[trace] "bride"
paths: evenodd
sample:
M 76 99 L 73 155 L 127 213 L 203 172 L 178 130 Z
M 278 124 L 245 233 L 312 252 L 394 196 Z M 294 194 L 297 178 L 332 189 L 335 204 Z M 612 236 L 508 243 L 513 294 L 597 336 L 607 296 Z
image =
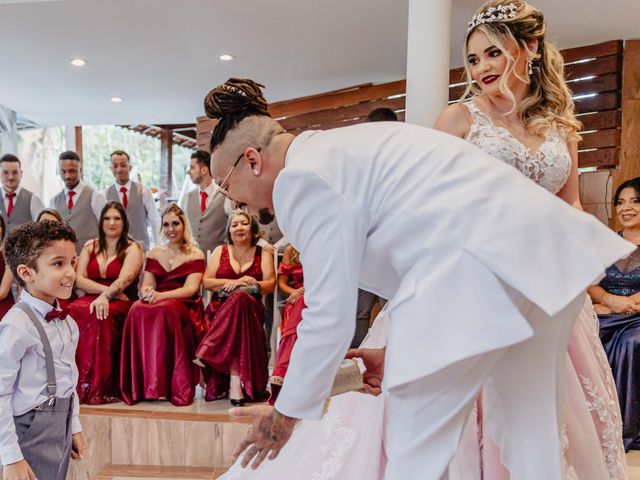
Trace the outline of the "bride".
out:
M 557 49 L 545 40 L 546 24 L 542 12 L 520 0 L 495 0 L 484 5 L 472 20 L 465 38 L 465 63 L 468 87 L 462 102 L 446 107 L 434 127 L 463 138 L 501 161 L 510 164 L 539 185 L 581 210 L 578 188 L 577 155 L 578 130 L 581 126 L 574 115 L 571 94 L 564 81 L 563 60 Z M 564 390 L 564 408 L 560 415 L 562 456 L 566 479 L 626 479 L 626 472 L 619 405 L 610 368 L 598 334 L 599 323 L 589 298 L 585 296 L 585 304 L 574 325 L 569 341 Z M 496 480 L 509 478 L 509 473 L 502 464 L 509 462 L 508 454 L 495 446 L 503 428 L 490 414 L 492 407 L 491 388 L 485 388 L 479 406 L 481 410 L 477 432 L 471 424 L 466 435 L 481 436 L 482 465 L 484 477 Z

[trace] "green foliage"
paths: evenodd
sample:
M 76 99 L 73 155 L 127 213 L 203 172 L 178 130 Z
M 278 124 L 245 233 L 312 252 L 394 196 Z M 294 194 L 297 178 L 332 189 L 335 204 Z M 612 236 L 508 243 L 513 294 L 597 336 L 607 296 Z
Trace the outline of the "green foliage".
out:
M 129 154 L 134 171 L 140 175 L 141 182 L 150 187 L 159 188 L 160 176 L 160 140 L 128 129 L 110 125 L 83 126 L 83 156 L 85 180 L 101 189 L 105 188 L 114 183 L 110 168 L 110 154 L 115 150 L 124 150 Z M 192 151 L 186 148 L 173 145 L 173 192 L 176 196 L 182 184 Z

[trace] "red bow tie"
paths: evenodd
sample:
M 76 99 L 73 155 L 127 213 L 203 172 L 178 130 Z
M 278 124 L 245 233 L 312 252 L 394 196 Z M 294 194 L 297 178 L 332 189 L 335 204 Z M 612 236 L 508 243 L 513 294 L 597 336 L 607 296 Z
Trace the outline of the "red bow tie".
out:
M 52 310 L 48 312 L 45 316 L 45 321 L 50 322 L 54 320 L 65 320 L 69 313 L 69 309 L 67 308 L 63 308 L 59 310 L 58 310 L 54 308 Z

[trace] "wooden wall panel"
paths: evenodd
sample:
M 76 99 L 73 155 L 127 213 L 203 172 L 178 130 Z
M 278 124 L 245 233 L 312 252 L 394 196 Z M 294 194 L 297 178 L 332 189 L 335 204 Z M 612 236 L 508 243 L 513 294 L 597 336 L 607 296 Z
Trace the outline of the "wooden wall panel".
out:
M 586 58 L 598 58 L 613 55 L 622 55 L 623 45 L 621 40 L 611 40 L 603 43 L 566 49 L 562 50 L 562 53 L 565 63 L 570 63 L 582 60 Z
M 577 116 L 578 120 L 582 122 L 583 126 L 583 130 L 587 131 L 590 130 L 599 130 L 613 128 L 619 128 L 621 125 L 621 110 L 607 110 L 609 111 L 593 112 Z
M 625 42 L 622 76 L 622 116 L 620 166 L 613 173 L 612 195 L 619 185 L 626 180 L 640 176 L 640 40 L 630 40 Z M 613 221 L 614 228 L 621 228 L 615 217 Z
M 619 152 L 619 148 L 603 148 L 601 149 L 580 152 L 579 157 L 579 168 L 591 167 L 606 168 L 610 168 L 614 167 L 618 164 Z

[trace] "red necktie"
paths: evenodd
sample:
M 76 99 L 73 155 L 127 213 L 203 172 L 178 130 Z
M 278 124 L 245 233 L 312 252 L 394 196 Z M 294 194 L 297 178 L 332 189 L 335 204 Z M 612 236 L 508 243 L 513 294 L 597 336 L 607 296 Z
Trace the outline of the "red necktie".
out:
M 123 194 L 122 203 L 125 209 L 127 208 L 128 202 L 127 192 L 127 188 L 123 186 L 123 187 L 120 188 L 120 192 Z
M 45 321 L 50 322 L 54 320 L 64 320 L 69 314 L 69 309 L 65 308 L 63 308 L 59 310 L 55 308 L 52 308 L 52 310 L 48 312 L 45 316 Z
M 68 194 L 69 198 L 68 201 L 68 209 L 72 209 L 74 205 L 73 200 L 73 196 L 77 193 L 73 191 L 69 191 Z
M 14 197 L 16 196 L 15 192 L 11 193 L 8 193 L 6 194 L 9 201 L 7 211 L 7 215 L 10 217 L 12 213 L 14 206 Z
M 205 212 L 206 208 L 206 201 L 208 197 L 208 195 L 205 191 L 201 191 L 201 211 L 204 212 Z

